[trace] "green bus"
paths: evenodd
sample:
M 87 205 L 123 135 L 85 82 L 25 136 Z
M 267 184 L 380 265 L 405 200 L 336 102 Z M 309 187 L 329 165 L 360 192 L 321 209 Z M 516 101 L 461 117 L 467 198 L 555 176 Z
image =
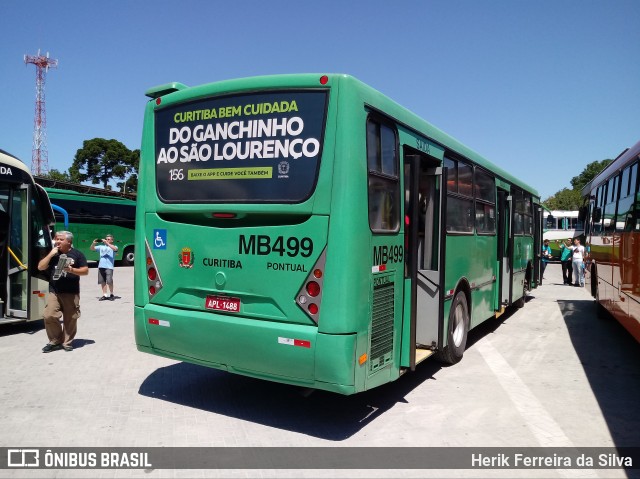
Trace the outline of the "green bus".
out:
M 66 212 L 68 219 L 68 225 L 66 229 L 74 234 L 74 247 L 81 251 L 89 261 L 98 260 L 98 253 L 90 250 L 90 246 L 94 239 L 104 239 L 107 234 L 114 234 L 114 244 L 119 247 L 114 258 L 125 266 L 133 265 L 135 256 L 134 240 L 135 236 L 135 220 L 136 202 L 133 196 L 87 186 L 69 184 L 37 177 L 36 181 L 45 187 L 53 206 L 57 224 L 56 230 L 62 229 L 65 222 L 64 213 Z
M 246 78 L 191 87 L 176 82 L 149 89 L 143 129 L 135 245 L 146 257 L 135 266 L 135 337 L 138 350 L 253 377 L 350 395 L 393 381 L 432 354 L 448 364 L 461 360 L 469 330 L 511 305 L 524 306 L 528 290 L 538 285 L 542 227 L 539 193 L 371 87 L 348 75 L 299 74 Z

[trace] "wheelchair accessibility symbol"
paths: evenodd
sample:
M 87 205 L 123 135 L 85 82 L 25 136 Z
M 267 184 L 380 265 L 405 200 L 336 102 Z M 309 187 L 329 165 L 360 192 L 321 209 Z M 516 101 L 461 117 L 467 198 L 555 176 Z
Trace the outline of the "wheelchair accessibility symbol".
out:
M 154 249 L 166 249 L 167 237 L 167 230 L 165 229 L 155 229 L 154 232 L 154 239 L 153 243 L 154 245 Z

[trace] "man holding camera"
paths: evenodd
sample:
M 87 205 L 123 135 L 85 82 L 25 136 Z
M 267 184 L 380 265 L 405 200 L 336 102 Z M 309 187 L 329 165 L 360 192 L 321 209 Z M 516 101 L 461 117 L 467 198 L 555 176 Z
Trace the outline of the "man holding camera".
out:
M 115 253 L 119 248 L 113 244 L 114 239 L 113 235 L 109 234 L 103 239 L 95 239 L 91 244 L 90 249 L 99 253 L 100 257 L 98 267 L 98 284 L 101 285 L 103 296 L 99 299 L 100 301 L 109 300 L 113 301 L 115 297 L 113 293 L 113 272 L 115 264 Z

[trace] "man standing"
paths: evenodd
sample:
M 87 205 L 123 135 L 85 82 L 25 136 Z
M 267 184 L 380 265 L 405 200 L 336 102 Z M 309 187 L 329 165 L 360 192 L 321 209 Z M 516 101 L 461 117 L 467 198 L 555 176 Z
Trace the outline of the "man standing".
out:
M 568 238 L 565 243 L 560 242 L 561 261 L 564 284 L 572 285 L 572 269 L 573 271 L 572 261 L 571 238 Z
M 119 248 L 113 244 L 114 239 L 113 235 L 109 234 L 102 240 L 95 239 L 89 248 L 93 251 L 97 251 L 100 255 L 98 270 L 98 284 L 100 284 L 102 289 L 103 295 L 99 300 L 109 300 L 113 301 L 115 297 L 113 293 L 113 272 L 115 264 L 115 253 Z M 109 290 L 109 294 L 107 294 L 107 289 Z
M 67 231 L 62 231 L 55 234 L 54 247 L 38 264 L 39 271 L 48 270 L 50 274 L 49 291 L 44 312 L 44 322 L 49 342 L 43 349 L 43 354 L 63 348 L 67 352 L 73 351 L 72 343 L 77 331 L 77 321 L 81 314 L 80 309 L 80 277 L 89 273 L 86 257 L 79 251 L 73 248 L 73 234 Z M 57 269 L 62 254 L 71 259 L 72 263 Z M 63 319 L 63 327 L 60 323 L 61 315 Z

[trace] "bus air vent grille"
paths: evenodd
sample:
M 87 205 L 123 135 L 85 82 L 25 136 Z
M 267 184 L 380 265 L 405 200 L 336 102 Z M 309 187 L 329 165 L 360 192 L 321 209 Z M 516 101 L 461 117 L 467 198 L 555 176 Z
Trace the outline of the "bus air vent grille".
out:
M 374 372 L 381 368 L 390 362 L 392 358 L 394 331 L 393 332 L 394 317 L 395 291 L 393 281 L 374 287 L 373 293 L 372 322 L 370 352 L 370 372 Z

